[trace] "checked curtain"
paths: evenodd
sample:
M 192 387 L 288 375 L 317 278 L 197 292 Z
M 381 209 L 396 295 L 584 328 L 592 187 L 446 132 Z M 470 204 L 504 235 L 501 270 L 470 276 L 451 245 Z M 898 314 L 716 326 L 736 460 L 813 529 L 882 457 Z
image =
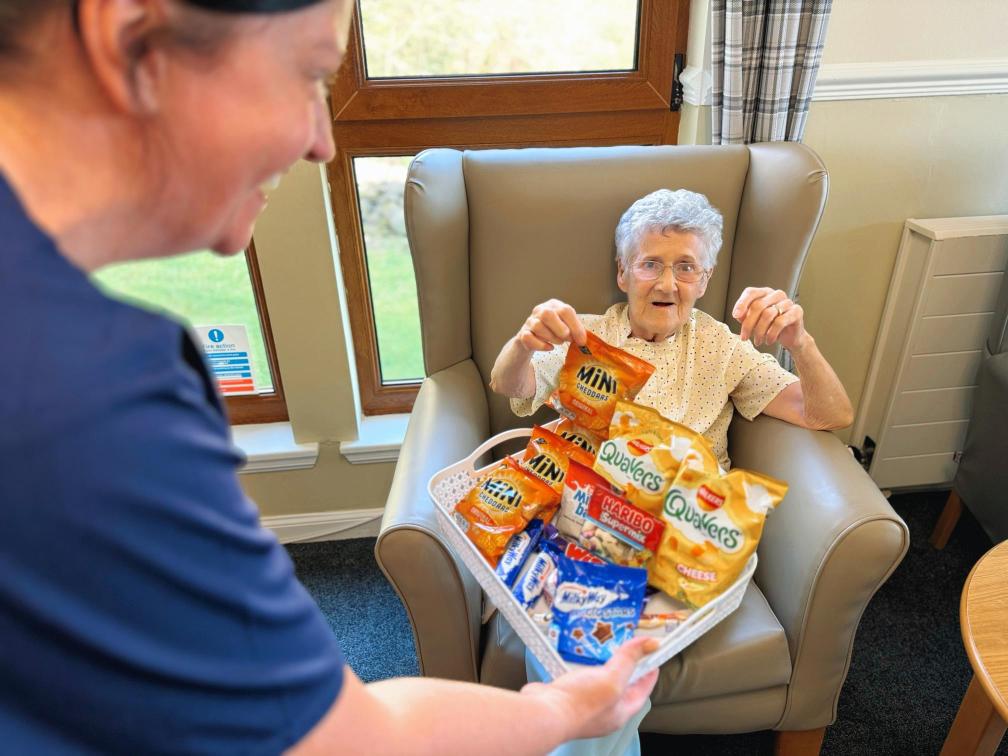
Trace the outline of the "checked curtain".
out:
M 712 144 L 738 144 L 771 141 L 801 141 L 825 39 L 832 0 L 712 0 L 712 61 L 713 73 Z

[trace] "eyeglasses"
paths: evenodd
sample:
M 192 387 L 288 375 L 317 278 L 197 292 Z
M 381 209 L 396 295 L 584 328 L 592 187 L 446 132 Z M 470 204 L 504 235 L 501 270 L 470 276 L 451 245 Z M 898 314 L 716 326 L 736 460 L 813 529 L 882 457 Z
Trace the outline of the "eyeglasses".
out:
M 697 283 L 707 275 L 707 271 L 696 263 L 683 261 L 668 265 L 656 260 L 644 260 L 634 261 L 631 267 L 635 275 L 642 280 L 649 281 L 658 280 L 664 273 L 666 268 L 671 268 L 675 279 L 684 283 Z

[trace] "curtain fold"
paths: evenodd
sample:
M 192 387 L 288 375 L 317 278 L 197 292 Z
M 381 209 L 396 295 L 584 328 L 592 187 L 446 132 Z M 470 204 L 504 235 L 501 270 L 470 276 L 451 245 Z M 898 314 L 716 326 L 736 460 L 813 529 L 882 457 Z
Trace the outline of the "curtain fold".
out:
M 713 144 L 739 144 L 769 141 L 801 141 L 825 41 L 832 0 L 711 0 L 712 64 L 713 72 L 712 139 Z

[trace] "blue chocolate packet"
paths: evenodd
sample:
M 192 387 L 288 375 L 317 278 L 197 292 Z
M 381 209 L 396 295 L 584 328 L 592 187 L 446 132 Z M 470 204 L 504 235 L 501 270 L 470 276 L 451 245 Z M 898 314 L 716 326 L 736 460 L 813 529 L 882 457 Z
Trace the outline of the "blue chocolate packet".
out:
M 496 573 L 507 587 L 511 588 L 525 563 L 538 544 L 543 532 L 544 522 L 537 518 L 530 521 L 524 530 L 514 535 L 509 542 L 496 567 Z
M 564 659 L 581 664 L 601 664 L 608 660 L 618 646 L 632 638 L 643 607 L 647 576 L 647 569 L 609 564 L 596 564 L 578 561 L 560 556 L 557 567 L 557 585 L 552 608 L 552 620 L 549 635 L 557 644 L 557 650 Z

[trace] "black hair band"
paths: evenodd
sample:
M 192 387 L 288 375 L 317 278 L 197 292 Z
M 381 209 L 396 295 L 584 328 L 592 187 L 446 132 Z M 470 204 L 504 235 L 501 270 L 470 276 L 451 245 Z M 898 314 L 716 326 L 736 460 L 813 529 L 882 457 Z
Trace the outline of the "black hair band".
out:
M 236 13 L 267 14 L 288 12 L 300 9 L 320 2 L 320 0 L 186 0 L 187 3 L 212 11 L 224 13 Z

